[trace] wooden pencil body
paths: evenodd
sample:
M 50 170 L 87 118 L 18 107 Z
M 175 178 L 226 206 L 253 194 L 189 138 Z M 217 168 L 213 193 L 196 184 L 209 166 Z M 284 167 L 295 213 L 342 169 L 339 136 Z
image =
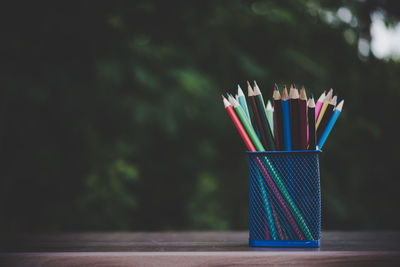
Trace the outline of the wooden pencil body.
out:
M 299 104 L 299 100 L 297 99 L 290 99 L 290 118 L 291 136 L 292 150 L 299 150 Z
M 315 150 L 316 148 L 316 139 L 315 120 L 315 107 L 309 107 L 308 110 L 308 116 L 309 134 L 309 142 L 308 149 L 311 150 Z
M 274 123 L 275 139 L 276 149 L 279 150 L 284 150 L 284 134 L 283 117 L 283 113 L 282 100 L 275 100 L 273 101 L 274 109 Z
M 321 138 L 322 134 L 326 127 L 333 113 L 334 107 L 334 105 L 330 104 L 329 104 L 326 109 L 324 114 L 319 125 L 317 129 L 317 141 Z
M 259 110 L 258 110 L 255 98 L 254 96 L 250 96 L 247 98 L 249 98 L 254 119 L 256 123 L 257 128 L 259 132 L 261 141 L 263 146 L 268 149 L 269 147 L 267 141 L 265 132 L 262 123 Z M 265 115 L 265 112 L 264 113 Z
M 307 148 L 307 101 L 305 100 L 300 99 L 299 102 L 299 149 L 302 150 L 306 150 Z
M 275 145 L 270 126 L 266 115 L 264 106 L 263 102 L 262 97 L 261 95 L 255 95 L 254 97 L 258 110 L 262 124 L 262 125 L 265 135 L 267 143 L 267 146 L 269 150 L 275 150 Z
M 291 126 L 290 119 L 290 107 L 289 100 L 282 100 L 282 105 L 284 128 L 284 146 L 285 144 L 284 150 L 286 151 L 290 151 L 292 150 L 291 139 L 291 133 L 290 124 Z

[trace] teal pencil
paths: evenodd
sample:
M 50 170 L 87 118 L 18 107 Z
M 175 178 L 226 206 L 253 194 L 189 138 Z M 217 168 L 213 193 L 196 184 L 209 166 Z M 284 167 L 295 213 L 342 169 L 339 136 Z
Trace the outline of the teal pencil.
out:
M 268 223 L 268 228 L 269 226 L 271 236 L 273 240 L 277 240 L 277 233 L 274 219 L 273 214 L 271 209 L 271 205 L 274 203 L 270 203 L 270 198 L 269 200 L 268 194 L 265 188 L 262 177 L 259 170 L 257 169 L 252 170 L 255 171 L 260 189 L 265 210 Z M 279 221 L 275 222 L 279 224 Z
M 308 240 L 312 240 L 313 238 L 311 233 L 305 221 L 295 203 L 291 197 L 279 175 L 275 169 L 272 162 L 265 156 L 263 162 L 259 158 L 258 161 L 259 167 L 264 177 L 267 181 L 269 185 L 274 192 L 277 196 L 280 203 L 284 209 L 285 213 L 288 218 L 292 217 L 292 213 L 295 218 L 294 220 L 290 219 L 290 221 L 300 239 L 303 239 L 302 233 L 298 231 L 295 221 L 297 222 Z M 242 112 L 242 117 L 245 118 L 245 114 L 239 108 L 237 111 L 240 115 Z M 231 105 L 225 98 L 224 101 L 225 107 L 226 107 Z M 280 191 L 287 202 L 285 204 L 280 196 Z M 264 150 L 261 144 L 260 148 L 257 148 L 258 151 L 264 151 Z M 242 123 L 247 123 L 245 119 L 242 119 Z M 253 92 L 251 92 L 252 97 L 254 97 Z M 254 150 L 250 150 L 255 152 L 255 148 L 253 147 Z M 291 212 L 286 209 L 290 208 Z M 277 191 L 276 185 L 279 189 Z M 234 112 L 236 117 L 236 112 Z M 243 128 L 241 124 L 239 125 Z M 251 143 L 252 147 L 254 145 Z M 262 164 L 265 163 L 266 165 Z M 287 91 L 286 94 L 287 97 Z
M 237 88 L 238 86 L 238 95 L 237 93 L 238 98 L 237 98 L 239 103 L 244 111 L 245 111 L 245 113 L 249 120 L 250 120 L 250 116 L 246 100 L 243 92 L 240 86 L 238 84 Z
M 267 101 L 266 111 L 266 115 L 272 132 L 272 135 L 275 139 L 274 130 L 274 110 L 273 108 L 270 100 Z
M 290 196 L 284 184 L 272 163 L 266 156 L 264 159 L 266 164 L 266 168 L 271 176 L 274 182 L 286 200 L 288 206 L 296 220 L 299 225 L 308 239 L 308 240 L 312 240 L 312 236 L 308 227 L 305 221 L 296 205 Z M 246 130 L 253 142 L 258 151 L 265 151 L 261 143 L 258 139 L 253 129 L 246 119 L 245 114 L 238 102 L 231 97 L 231 100 L 234 104 L 235 109 L 236 113 L 240 119 Z M 276 229 L 274 224 L 271 224 L 274 228 L 270 230 L 276 234 Z M 301 235 L 300 233 L 297 234 Z
M 262 176 L 259 174 L 259 170 L 256 170 L 258 183 L 259 185 L 262 196 L 262 201 L 263 201 L 269 228 L 271 231 L 271 235 L 273 240 L 277 240 L 277 232 L 275 227 L 275 223 L 273 219 L 273 215 L 271 211 L 270 201 L 262 180 Z M 238 117 L 241 121 L 248 134 L 254 143 L 259 149 L 264 150 L 261 143 L 258 139 L 249 121 L 246 117 L 245 112 L 239 103 L 239 102 L 234 99 L 231 95 L 229 100 L 234 108 Z

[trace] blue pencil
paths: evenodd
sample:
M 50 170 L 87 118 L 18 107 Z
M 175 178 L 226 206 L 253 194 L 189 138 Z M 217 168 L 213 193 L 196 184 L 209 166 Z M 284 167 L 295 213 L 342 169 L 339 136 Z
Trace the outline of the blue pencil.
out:
M 291 143 L 291 138 L 290 119 L 289 99 L 288 95 L 287 88 L 285 87 L 282 94 L 282 106 L 284 133 L 284 143 L 285 149 L 286 151 L 290 151 L 292 150 Z
M 247 104 L 244 94 L 242 90 L 238 84 L 238 101 L 240 105 L 243 109 L 249 120 L 250 120 L 250 117 Z
M 334 110 L 330 120 L 329 121 L 318 143 L 318 148 L 321 149 L 323 149 L 322 148 L 332 129 L 336 121 L 341 113 L 344 102 L 344 100 L 342 100 L 337 106 Z

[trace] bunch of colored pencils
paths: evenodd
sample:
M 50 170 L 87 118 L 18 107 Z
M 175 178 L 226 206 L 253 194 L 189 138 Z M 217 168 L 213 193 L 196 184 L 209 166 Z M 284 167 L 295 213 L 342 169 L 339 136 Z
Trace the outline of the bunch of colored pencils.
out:
M 255 80 L 253 88 L 247 81 L 248 91 L 248 98 L 246 99 L 242 90 L 238 84 L 238 92 L 236 96 L 227 94 L 227 98 L 222 96 L 225 108 L 230 116 L 243 139 L 247 147 L 251 151 L 279 150 L 286 151 L 317 150 L 321 149 L 325 143 L 343 108 L 344 100 L 337 104 L 337 96 L 333 96 L 333 91 L 331 88 L 327 94 L 325 90 L 315 104 L 313 94 L 308 100 L 304 85 L 299 91 L 296 86 L 290 85 L 289 94 L 286 85 L 281 94 L 276 83 L 274 87 L 272 101 L 268 100 L 266 106 L 261 92 Z
M 248 98 L 246 99 L 239 85 L 236 97 L 229 94 L 226 97 L 222 96 L 225 108 L 237 129 L 249 151 L 253 152 L 271 150 L 294 151 L 322 149 L 325 142 L 342 110 L 343 100 L 336 106 L 337 96 L 333 96 L 333 90 L 322 93 L 316 104 L 312 95 L 308 100 L 304 86 L 299 90 L 292 85 L 289 92 L 284 88 L 281 95 L 276 83 L 273 92 L 273 101 L 268 100 L 266 106 L 260 90 L 255 81 L 253 88 L 247 81 L 248 89 Z M 275 215 L 277 209 L 286 217 L 291 227 L 284 228 L 286 232 L 292 239 L 303 240 L 311 240 L 315 239 L 301 213 L 290 195 L 282 178 L 268 157 L 258 156 L 255 159 L 257 178 L 268 224 L 266 231 L 267 239 L 278 240 L 284 239 L 280 221 Z M 269 196 L 264 186 L 268 187 L 276 199 L 275 203 L 269 202 Z

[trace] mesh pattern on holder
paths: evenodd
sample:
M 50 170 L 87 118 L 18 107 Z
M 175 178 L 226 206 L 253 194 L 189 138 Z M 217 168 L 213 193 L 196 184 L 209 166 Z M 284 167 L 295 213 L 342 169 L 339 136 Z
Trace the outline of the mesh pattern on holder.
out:
M 319 155 L 320 151 L 295 151 L 291 152 L 281 151 L 274 151 L 272 152 L 248 152 L 249 158 L 249 227 L 250 244 L 253 241 L 277 241 L 283 244 L 281 241 L 318 241 L 319 246 L 321 227 L 321 207 L 319 167 Z M 275 242 L 271 242 L 272 247 Z

